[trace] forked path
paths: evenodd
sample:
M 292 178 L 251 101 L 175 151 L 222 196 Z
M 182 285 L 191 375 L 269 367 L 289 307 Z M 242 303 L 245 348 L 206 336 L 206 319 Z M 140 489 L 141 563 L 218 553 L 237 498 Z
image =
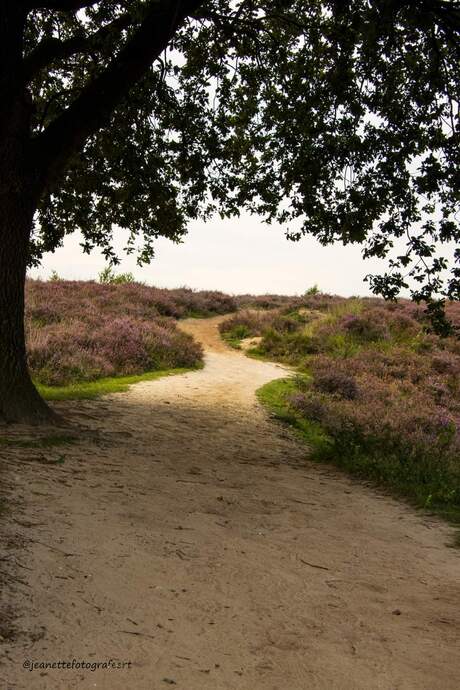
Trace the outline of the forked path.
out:
M 309 463 L 305 447 L 287 430 L 268 417 L 255 400 L 255 389 L 285 373 L 281 366 L 252 360 L 226 348 L 218 339 L 217 319 L 185 321 L 183 327 L 206 345 L 206 367 L 201 371 L 136 385 L 127 392 L 73 406 L 72 413 L 90 430 L 73 446 L 43 452 L 48 460 L 65 454 L 64 462 L 44 465 L 29 448 L 15 451 L 25 462 L 7 465 L 11 493 L 18 496 L 17 513 L 10 518 L 11 553 L 19 564 L 11 589 L 22 614 L 17 625 L 24 634 L 4 646 L 6 661 L 0 668 L 6 688 L 156 690 L 171 687 L 183 690 L 455 690 L 460 687 L 460 554 L 448 546 L 452 530 L 326 467 Z M 23 670 L 24 660 L 39 661 L 130 662 L 131 668 L 106 670 Z M 24 540 L 24 551 L 17 548 L 19 536 Z

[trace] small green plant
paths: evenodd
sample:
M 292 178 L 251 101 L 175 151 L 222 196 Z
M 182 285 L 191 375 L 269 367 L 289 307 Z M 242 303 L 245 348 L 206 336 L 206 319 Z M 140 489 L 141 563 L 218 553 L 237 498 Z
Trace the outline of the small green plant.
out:
M 108 266 L 102 270 L 99 274 L 98 279 L 101 284 L 110 284 L 114 278 L 114 274 L 113 269 L 109 266 Z
M 304 295 L 305 297 L 310 296 L 312 296 L 320 294 L 320 290 L 317 284 L 314 284 L 314 285 L 310 287 L 305 291 Z
M 115 274 L 111 266 L 107 266 L 106 268 L 102 270 L 99 274 L 99 282 L 102 284 L 127 284 L 134 283 L 135 279 L 132 273 L 127 273 Z
M 241 341 L 247 338 L 254 336 L 258 331 L 244 323 L 239 323 L 237 316 L 221 325 L 220 331 L 222 337 L 226 343 L 235 349 L 241 349 Z
M 61 278 L 55 270 L 53 270 L 50 275 L 49 280 L 51 282 L 57 282 L 61 280 Z
M 256 391 L 257 398 L 268 410 L 275 419 L 292 427 L 295 432 L 307 443 L 310 452 L 308 457 L 320 461 L 325 461 L 330 458 L 333 447 L 333 440 L 317 422 L 303 418 L 295 413 L 289 403 L 289 398 L 301 387 L 308 384 L 309 376 L 299 376 L 274 380 L 264 385 Z

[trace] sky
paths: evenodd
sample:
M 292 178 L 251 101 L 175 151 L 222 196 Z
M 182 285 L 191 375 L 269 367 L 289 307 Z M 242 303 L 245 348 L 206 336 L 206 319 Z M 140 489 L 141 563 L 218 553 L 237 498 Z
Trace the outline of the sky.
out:
M 346 296 L 371 294 L 363 278 L 368 273 L 384 271 L 385 263 L 377 260 L 362 260 L 360 247 L 338 245 L 323 247 L 313 238 L 307 237 L 296 243 L 286 240 L 282 225 L 268 226 L 255 216 L 243 215 L 239 219 L 223 220 L 216 218 L 205 223 L 201 221 L 192 223 L 183 244 L 178 245 L 162 238 L 157 241 L 155 258 L 149 266 L 138 267 L 134 256 L 122 256 L 121 265 L 115 268 L 115 272 L 132 272 L 137 280 L 156 286 L 169 288 L 186 286 L 197 289 L 216 289 L 232 294 L 253 293 L 301 294 L 315 284 L 324 292 Z M 63 279 L 95 279 L 106 264 L 104 257 L 97 250 L 89 255 L 83 254 L 80 245 L 81 237 L 75 233 L 66 238 L 63 247 L 45 256 L 40 267 L 30 271 L 29 276 L 47 279 L 54 270 Z M 121 250 L 126 236 L 120 229 L 115 234 L 115 246 Z

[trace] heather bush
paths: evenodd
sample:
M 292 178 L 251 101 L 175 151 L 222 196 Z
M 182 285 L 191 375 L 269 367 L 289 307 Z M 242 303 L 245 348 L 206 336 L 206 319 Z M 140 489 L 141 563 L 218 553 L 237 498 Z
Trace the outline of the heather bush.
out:
M 459 370 L 459 358 L 450 352 L 442 351 L 436 351 L 433 355 L 430 361 L 431 367 L 433 370 L 439 374 L 446 374 L 458 379 L 460 373 Z
M 202 359 L 201 347 L 191 337 L 177 329 L 173 321 L 162 318 L 154 322 L 127 317 L 111 318 L 101 314 L 97 323 L 92 320 L 63 322 L 47 328 L 31 328 L 28 333 L 28 353 L 29 365 L 34 377 L 38 382 L 49 385 L 64 385 L 80 381 L 87 381 L 108 376 L 137 374 L 161 369 L 196 366 Z
M 345 298 L 335 295 L 331 295 L 323 293 L 316 294 L 306 294 L 299 298 L 300 302 L 297 306 L 321 312 L 326 312 L 341 305 L 345 304 L 350 301 Z
M 295 364 L 299 364 L 306 356 L 320 352 L 320 344 L 317 338 L 307 333 L 302 332 L 301 327 L 294 333 L 283 334 L 272 328 L 266 331 L 259 347 L 261 353 L 284 362 Z
M 231 312 L 236 310 L 237 306 L 233 297 L 217 291 L 195 291 L 189 288 L 180 288 L 171 290 L 152 287 L 138 283 L 127 283 L 119 284 L 113 283 L 101 284 L 94 281 L 67 281 L 61 280 L 53 283 L 41 281 L 28 280 L 26 286 L 26 318 L 33 318 L 34 310 L 41 310 L 45 304 L 62 317 L 79 319 L 90 312 L 96 316 L 102 314 L 117 316 L 130 316 L 138 318 L 150 319 L 159 315 L 181 318 L 189 316 L 206 316 Z
M 382 301 L 338 298 L 319 293 L 293 299 L 282 306 L 263 312 L 252 310 L 242 311 L 220 325 L 221 333 L 230 340 L 251 336 L 262 336 L 262 340 L 257 349 L 260 354 L 296 365 L 306 356 L 323 352 L 343 356 L 353 355 L 358 349 L 371 343 L 383 346 L 386 342 L 414 338 L 421 329 L 420 324 L 406 315 L 394 314 L 381 307 Z M 369 306 L 377 302 L 376 306 Z
M 233 312 L 237 310 L 237 304 L 235 298 L 219 291 L 213 291 L 209 290 L 197 291 L 185 287 L 167 291 L 183 310 L 182 316 L 209 316 Z
M 353 400 L 357 397 L 358 391 L 356 380 L 351 376 L 338 371 L 330 370 L 316 375 L 313 381 L 313 388 L 321 392 L 333 394 L 346 399 Z
M 439 350 L 431 356 L 418 354 L 398 347 L 390 351 L 367 350 L 349 358 L 338 358 L 322 355 L 310 359 L 309 368 L 312 378 L 309 385 L 300 387 L 290 398 L 292 409 L 303 418 L 318 422 L 333 440 L 335 460 L 361 473 L 389 483 L 414 496 L 423 504 L 460 506 L 460 407 L 459 384 L 460 359 Z
M 407 348 L 421 354 L 444 351 L 460 355 L 460 341 L 455 337 L 442 339 L 426 331 L 424 308 L 407 302 L 387 303 L 375 298 L 340 298 L 319 293 L 283 301 L 272 299 L 272 309 L 240 311 L 232 318 L 222 323 L 220 327 L 221 332 L 227 339 L 236 340 L 251 336 L 263 336 L 257 349 L 260 354 L 296 365 L 309 355 L 323 353 L 338 357 L 352 357 L 362 350 L 390 350 L 396 347 Z
M 274 295 L 270 294 L 254 296 L 254 295 L 245 294 L 234 296 L 239 310 L 266 310 L 279 309 L 291 305 L 294 307 L 301 305 L 300 298 L 284 295 Z
M 235 300 L 239 309 L 280 310 L 291 311 L 305 308 L 317 311 L 326 311 L 334 306 L 347 302 L 347 299 L 339 296 L 322 293 L 307 293 L 301 296 L 276 295 L 270 294 L 256 296 L 247 294 L 243 295 L 235 295 Z
M 280 309 L 275 307 L 269 311 L 243 310 L 220 324 L 219 329 L 224 338 L 233 343 L 244 338 L 258 336 L 264 336 L 257 350 L 260 354 L 265 355 L 293 363 L 299 361 L 303 356 L 319 351 L 315 339 L 308 335 L 304 331 L 307 324 L 317 319 L 315 313 L 302 307 L 295 311 L 291 304 Z
M 26 314 L 28 321 L 39 327 L 40 326 L 45 326 L 54 323 L 60 322 L 63 314 L 52 304 L 35 304 L 28 306 Z
M 460 514 L 460 340 L 454 336 L 441 338 L 428 331 L 424 306 L 406 302 L 386 303 L 379 299 L 341 298 L 313 294 L 277 305 L 259 319 L 256 313 L 238 314 L 232 319 L 232 329 L 244 323 L 245 333 L 263 336 L 257 347 L 258 353 L 296 366 L 302 375 L 290 380 L 288 406 L 283 413 L 288 420 L 295 419 L 323 460 L 328 458 L 360 475 L 378 480 L 415 499 L 417 503 Z M 452 321 L 460 320 L 459 304 L 451 303 L 447 310 Z M 228 326 L 225 321 L 220 328 L 225 334 Z
M 219 324 L 219 330 L 223 337 L 229 341 L 235 342 L 248 337 L 253 337 L 262 335 L 271 324 L 273 317 L 272 313 L 259 312 L 250 310 L 243 310 Z
M 347 332 L 360 342 L 364 343 L 371 342 L 375 342 L 379 340 L 387 340 L 390 336 L 388 326 L 385 320 L 381 320 L 374 318 L 372 313 L 368 313 L 362 315 L 348 314 L 343 317 L 336 327 Z
M 169 291 L 132 283 L 116 284 L 99 284 L 94 282 L 60 281 L 50 283 L 28 280 L 26 300 L 26 324 L 28 359 L 32 374 L 37 382 L 48 385 L 65 385 L 82 381 L 91 381 L 102 377 L 130 375 L 163 369 L 196 366 L 202 361 L 202 348 L 188 335 L 178 329 L 172 317 L 186 316 L 193 308 L 198 312 L 209 310 L 215 313 L 233 304 L 225 295 L 210 292 L 196 293 L 188 289 Z

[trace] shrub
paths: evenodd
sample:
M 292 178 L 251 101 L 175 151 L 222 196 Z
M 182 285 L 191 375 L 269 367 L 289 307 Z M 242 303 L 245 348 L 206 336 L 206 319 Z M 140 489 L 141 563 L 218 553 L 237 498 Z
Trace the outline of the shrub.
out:
M 99 277 L 99 282 L 103 284 L 125 284 L 134 283 L 135 279 L 132 273 L 127 273 L 115 274 L 112 268 L 109 266 L 104 269 L 100 272 Z
M 390 335 L 388 326 L 385 320 L 380 320 L 373 318 L 373 314 L 368 312 L 362 315 L 348 314 L 343 317 L 338 327 L 349 333 L 361 342 L 365 343 L 379 341 L 377 340 L 388 339 Z
M 306 390 L 299 388 L 289 401 L 294 411 L 303 418 L 318 422 L 334 441 L 334 456 L 338 462 L 378 479 L 388 482 L 413 495 L 423 503 L 460 505 L 460 401 L 458 393 L 458 377 L 460 369 L 460 358 L 438 351 L 430 357 L 395 347 L 391 352 L 365 350 L 347 359 L 338 359 L 325 355 L 312 358 L 309 364 L 313 382 Z
M 354 378 L 341 372 L 336 372 L 333 370 L 315 375 L 313 386 L 316 390 L 326 393 L 334 394 L 346 399 L 353 400 L 358 396 L 358 387 Z
M 197 366 L 202 360 L 202 348 L 188 335 L 177 329 L 175 322 L 170 316 L 178 317 L 186 314 L 191 304 L 221 309 L 226 301 L 209 293 L 194 293 L 188 290 L 168 291 L 132 283 L 125 284 L 63 281 L 56 282 L 26 281 L 26 324 L 28 359 L 32 374 L 39 383 L 50 385 L 63 385 L 110 376 L 138 374 L 159 369 Z M 168 312 L 169 317 L 162 316 L 160 312 Z
M 305 297 L 308 297 L 320 294 L 320 291 L 317 284 L 314 284 L 314 285 L 307 289 L 304 294 Z
M 290 379 L 289 409 L 284 412 L 286 419 L 295 418 L 313 447 L 317 438 L 323 439 L 317 449 L 320 456 L 325 454 L 336 462 L 364 476 L 375 478 L 413 497 L 420 504 L 460 508 L 460 340 L 453 336 L 442 339 L 428 331 L 424 306 L 403 301 L 388 304 L 379 299 L 343 298 L 319 294 L 308 294 L 290 301 L 270 296 L 270 309 L 261 315 L 253 312 L 240 313 L 221 325 L 221 332 L 243 335 L 262 335 L 257 351 L 272 358 L 298 366 L 300 371 L 309 374 Z M 460 309 L 458 303 L 448 304 L 448 316 L 460 324 Z
M 33 375 L 38 382 L 49 385 L 64 385 L 80 381 L 86 381 L 107 376 L 139 374 L 148 371 L 170 368 L 195 366 L 201 361 L 202 355 L 201 347 L 188 335 L 178 330 L 171 320 L 162 320 L 150 323 L 142 320 L 125 317 L 114 319 L 101 316 L 97 324 L 91 321 L 74 321 L 60 324 L 44 329 L 32 329 L 28 338 L 28 353 L 29 365 Z
M 28 280 L 26 284 L 26 303 L 27 317 L 31 316 L 35 309 L 41 310 L 45 305 L 64 318 L 85 319 L 88 313 L 92 313 L 95 317 L 102 313 L 116 317 L 121 315 L 149 319 L 162 315 L 177 318 L 182 318 L 192 315 L 208 315 L 228 313 L 236 310 L 236 302 L 231 296 L 215 291 L 195 291 L 188 288 L 181 288 L 170 290 L 147 286 L 139 283 L 98 283 L 94 281 L 61 281 L 54 283 L 42 281 Z
M 240 312 L 219 324 L 219 330 L 223 336 L 229 339 L 239 340 L 248 337 L 253 337 L 262 335 L 269 326 L 273 319 L 273 315 L 269 313 L 259 313 L 254 311 L 246 310 Z

